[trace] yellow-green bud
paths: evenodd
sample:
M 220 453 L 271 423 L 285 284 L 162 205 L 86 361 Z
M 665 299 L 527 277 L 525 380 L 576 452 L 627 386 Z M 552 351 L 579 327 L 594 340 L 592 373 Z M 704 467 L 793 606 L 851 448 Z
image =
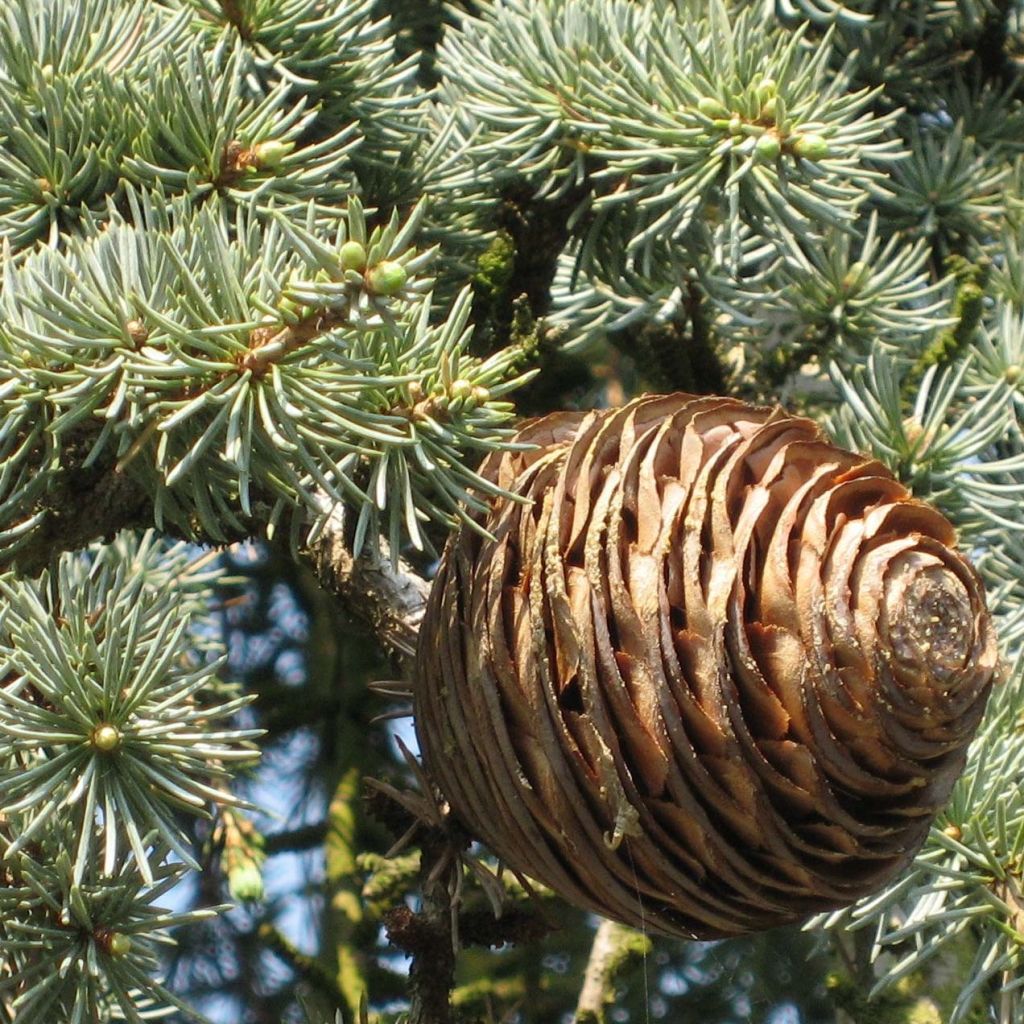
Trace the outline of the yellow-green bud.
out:
M 275 140 L 270 140 L 253 146 L 252 153 L 252 160 L 255 165 L 260 168 L 272 169 L 278 167 L 283 160 L 294 148 L 294 143 Z
M 371 290 L 378 295 L 387 296 L 397 295 L 405 285 L 408 278 L 408 274 L 405 268 L 397 261 L 389 260 L 383 260 L 375 266 L 368 272 L 367 281 Z
M 359 241 L 349 240 L 342 245 L 340 251 L 340 262 L 343 269 L 347 270 L 363 271 L 366 266 L 366 252 L 364 247 Z
M 92 734 L 92 744 L 96 749 L 106 753 L 112 752 L 119 747 L 122 737 L 117 727 L 109 723 L 105 723 L 96 727 Z
M 910 1009 L 909 1015 L 906 1019 L 908 1024 L 942 1024 L 943 1017 L 933 1000 L 927 996 L 920 996 Z
M 470 381 L 463 379 L 457 379 L 452 384 L 449 390 L 450 397 L 453 399 L 466 399 L 472 396 L 473 392 L 473 386 Z
M 1022 373 L 1022 365 L 1014 363 L 1007 366 L 1004 371 L 1004 378 L 1007 383 L 1012 385 L 1017 383 L 1021 377 Z
M 864 283 L 870 275 L 870 270 L 866 263 L 862 261 L 854 261 L 850 266 L 842 281 L 843 288 L 848 291 L 853 289 Z
M 239 902 L 248 902 L 261 900 L 264 895 L 264 885 L 262 873 L 258 865 L 252 859 L 245 859 L 228 872 L 228 879 L 229 891 L 233 899 Z
M 829 143 L 822 137 L 813 133 L 801 133 L 794 136 L 793 152 L 799 157 L 813 161 L 821 160 L 828 157 L 830 153 Z
M 479 405 L 485 404 L 490 398 L 490 394 L 489 389 L 481 385 L 478 385 L 473 388 L 472 396 L 476 403 Z
M 774 103 L 777 92 L 777 84 L 775 80 L 769 77 L 761 80 L 753 89 L 754 97 L 757 103 L 761 117 L 766 116 L 764 112 L 766 104 Z
M 755 154 L 760 160 L 771 161 L 777 159 L 781 152 L 781 143 L 779 137 L 773 132 L 766 132 L 757 141 L 755 145 Z
M 697 109 L 703 114 L 708 117 L 717 119 L 728 118 L 730 114 L 727 108 L 718 100 L 711 97 L 703 97 L 698 100 Z
M 132 945 L 131 939 L 128 935 L 118 932 L 112 932 L 108 939 L 108 947 L 111 955 L 117 957 L 122 957 L 128 954 Z
M 743 134 L 744 128 L 744 123 L 738 114 L 734 114 L 730 119 L 728 129 L 730 133 L 735 136 Z
M 775 120 L 778 107 L 778 97 L 773 95 L 763 100 L 759 115 L 763 120 Z

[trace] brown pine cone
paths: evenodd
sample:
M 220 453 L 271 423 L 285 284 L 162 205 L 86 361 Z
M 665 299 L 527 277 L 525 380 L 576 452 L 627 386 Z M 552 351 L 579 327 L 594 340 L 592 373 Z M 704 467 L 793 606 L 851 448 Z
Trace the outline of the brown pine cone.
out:
M 420 634 L 415 718 L 427 768 L 467 828 L 512 867 L 543 882 L 574 904 L 652 931 L 707 939 L 763 929 L 851 903 L 887 882 L 911 860 L 964 764 L 966 749 L 984 709 L 997 661 L 994 635 L 978 577 L 955 547 L 954 529 L 940 513 L 913 498 L 883 465 L 827 444 L 812 421 L 728 399 L 674 395 L 639 399 L 618 410 L 548 416 L 525 426 L 518 439 L 538 449 L 490 457 L 483 472 L 530 502 L 496 501 L 484 525 L 494 540 L 465 529 L 447 548 Z

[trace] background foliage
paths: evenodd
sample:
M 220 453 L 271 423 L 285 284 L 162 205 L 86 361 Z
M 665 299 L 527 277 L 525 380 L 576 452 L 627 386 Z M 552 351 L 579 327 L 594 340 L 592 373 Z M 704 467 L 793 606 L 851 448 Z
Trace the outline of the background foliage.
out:
M 355 623 L 320 555 L 339 532 L 350 551 L 428 575 L 449 527 L 493 489 L 474 473 L 480 454 L 508 442 L 515 415 L 616 403 L 647 389 L 727 393 L 807 411 L 841 442 L 872 453 L 954 520 L 986 581 L 1004 647 L 1005 671 L 962 782 L 911 872 L 884 893 L 810 931 L 707 947 L 621 938 L 621 969 L 606 980 L 610 1019 L 977 1021 L 1021 1020 L 1022 892 L 1021 703 L 1024 306 L 1023 7 L 1013 0 L 165 0 L 9 0 L 0 12 L 0 1020 L 94 1022 L 206 1011 L 252 1021 L 358 1018 L 422 1020 L 423 977 L 444 974 L 414 938 L 440 879 L 461 887 L 455 1012 L 468 1021 L 572 1020 L 595 922 L 525 892 L 476 847 L 454 863 L 428 786 L 398 742 L 411 731 L 380 715 L 402 710 L 402 688 L 366 684 L 401 674 L 403 656 Z

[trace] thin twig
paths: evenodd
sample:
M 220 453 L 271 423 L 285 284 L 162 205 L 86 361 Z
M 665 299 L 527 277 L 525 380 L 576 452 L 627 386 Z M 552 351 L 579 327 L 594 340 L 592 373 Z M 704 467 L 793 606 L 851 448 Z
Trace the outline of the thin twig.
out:
M 294 970 L 310 984 L 322 992 L 337 1007 L 345 1005 L 345 995 L 340 989 L 331 973 L 319 960 L 304 953 L 295 946 L 275 927 L 269 923 L 263 923 L 258 930 L 259 937 L 267 946 L 293 967 Z
M 264 851 L 268 857 L 284 852 L 298 852 L 311 849 L 320 846 L 327 835 L 328 827 L 326 822 L 319 822 L 302 826 L 292 830 L 274 833 L 265 836 L 264 845 Z
M 1011 870 L 997 892 L 1011 912 L 1008 924 L 1019 934 L 1024 934 L 1024 894 L 1022 894 L 1019 875 Z M 1020 1017 L 1020 990 L 1008 988 L 1014 979 L 1015 972 L 1009 969 L 1002 974 L 1002 986 L 999 995 L 999 1024 L 1018 1024 Z

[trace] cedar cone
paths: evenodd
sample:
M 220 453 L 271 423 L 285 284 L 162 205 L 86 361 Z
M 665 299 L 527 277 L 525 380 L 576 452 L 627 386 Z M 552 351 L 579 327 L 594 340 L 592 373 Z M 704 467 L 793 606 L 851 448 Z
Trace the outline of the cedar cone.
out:
M 613 411 L 555 414 L 527 424 L 516 439 L 537 448 L 491 455 L 483 474 L 531 501 L 496 500 L 483 524 L 493 540 L 466 528 L 448 543 L 419 637 L 415 719 L 427 768 L 466 827 L 511 867 L 543 882 L 570 902 L 622 922 L 667 934 L 709 939 L 769 928 L 850 903 L 882 886 L 910 862 L 961 771 L 996 670 L 996 645 L 979 578 L 955 547 L 954 528 L 936 510 L 914 499 L 883 465 L 830 445 L 810 420 L 726 398 L 645 397 Z

